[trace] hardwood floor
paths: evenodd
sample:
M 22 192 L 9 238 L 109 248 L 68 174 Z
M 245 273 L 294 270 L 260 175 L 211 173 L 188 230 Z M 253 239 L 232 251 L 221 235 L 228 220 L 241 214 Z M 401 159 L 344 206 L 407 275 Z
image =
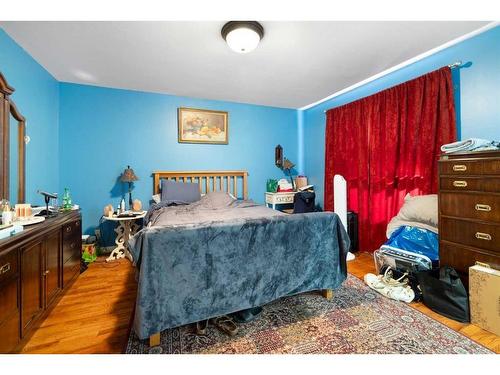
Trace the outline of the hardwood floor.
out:
M 137 285 L 135 281 L 134 269 L 128 259 L 123 259 L 110 263 L 105 263 L 103 258 L 99 258 L 97 262 L 90 265 L 87 271 L 80 275 L 76 281 L 53 309 L 37 331 L 33 335 L 22 349 L 22 353 L 122 353 L 127 341 L 131 319 L 135 301 Z
M 91 264 L 88 270 L 84 272 L 68 291 L 23 348 L 21 353 L 122 353 L 126 345 L 136 294 L 136 285 L 133 268 L 128 260 L 124 259 L 111 263 L 105 263 L 103 258 L 99 258 L 99 262 Z M 433 312 L 420 303 L 412 303 L 411 306 L 500 354 L 500 337 L 469 324 L 465 324 L 453 321 Z M 357 255 L 355 260 L 347 263 L 349 272 L 358 277 L 362 278 L 364 274 L 375 271 L 371 254 L 362 253 Z

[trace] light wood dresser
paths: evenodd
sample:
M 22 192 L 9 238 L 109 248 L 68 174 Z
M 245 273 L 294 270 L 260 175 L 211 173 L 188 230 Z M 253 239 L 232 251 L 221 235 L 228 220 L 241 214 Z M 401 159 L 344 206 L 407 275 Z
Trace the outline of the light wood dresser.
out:
M 450 266 L 456 269 L 464 282 L 468 285 L 468 268 L 478 261 L 490 264 L 494 268 L 500 269 L 500 151 L 486 151 L 482 152 L 457 153 L 441 156 L 439 162 L 439 212 L 440 264 Z

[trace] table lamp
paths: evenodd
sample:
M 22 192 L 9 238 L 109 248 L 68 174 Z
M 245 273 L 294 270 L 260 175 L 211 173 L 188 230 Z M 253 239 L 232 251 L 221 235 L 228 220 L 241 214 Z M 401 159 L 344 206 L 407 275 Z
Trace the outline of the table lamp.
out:
M 134 171 L 129 167 L 131 166 L 127 166 L 120 178 L 120 181 L 123 182 L 128 183 L 129 197 L 129 209 L 131 209 L 133 204 L 131 191 L 132 189 L 132 184 L 133 182 L 138 180 L 138 177 L 136 176 Z

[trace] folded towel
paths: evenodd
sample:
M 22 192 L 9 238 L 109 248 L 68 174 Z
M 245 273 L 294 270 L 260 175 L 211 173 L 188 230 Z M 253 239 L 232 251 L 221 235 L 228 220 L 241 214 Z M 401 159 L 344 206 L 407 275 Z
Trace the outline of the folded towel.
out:
M 499 142 L 484 139 L 476 138 L 471 138 L 466 140 L 465 140 L 447 144 L 441 146 L 441 151 L 445 153 L 450 153 L 464 151 L 494 150 L 499 148 Z

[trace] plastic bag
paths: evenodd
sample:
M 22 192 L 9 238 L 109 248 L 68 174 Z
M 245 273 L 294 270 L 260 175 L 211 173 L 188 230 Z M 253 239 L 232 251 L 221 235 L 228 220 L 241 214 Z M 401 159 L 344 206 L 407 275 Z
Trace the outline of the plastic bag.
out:
M 440 256 L 439 255 L 438 236 L 436 233 L 423 229 L 410 226 L 402 226 L 394 231 L 385 244 L 391 247 L 408 251 L 427 256 L 433 263 L 436 267 Z

